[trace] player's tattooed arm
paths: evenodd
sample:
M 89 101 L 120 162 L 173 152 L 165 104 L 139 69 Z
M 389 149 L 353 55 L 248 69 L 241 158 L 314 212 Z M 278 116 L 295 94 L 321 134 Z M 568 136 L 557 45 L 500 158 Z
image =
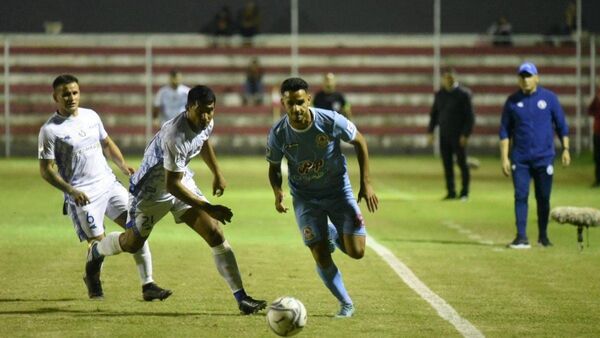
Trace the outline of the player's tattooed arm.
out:
M 284 197 L 284 193 L 282 189 L 282 182 L 281 163 L 270 163 L 269 168 L 269 180 L 274 193 L 275 201 L 275 206 L 276 210 L 280 213 L 287 213 L 288 209 L 283 202 Z
M 90 201 L 86 194 L 76 189 L 68 183 L 60 176 L 55 168 L 55 161 L 47 159 L 40 159 L 39 165 L 40 167 L 40 173 L 43 179 L 58 189 L 71 196 L 76 205 L 81 206 L 86 205 L 90 203 Z

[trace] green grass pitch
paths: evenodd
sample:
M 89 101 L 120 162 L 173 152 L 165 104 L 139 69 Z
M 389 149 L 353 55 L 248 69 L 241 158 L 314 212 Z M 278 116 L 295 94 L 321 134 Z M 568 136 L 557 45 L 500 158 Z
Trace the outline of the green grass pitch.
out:
M 362 206 L 370 235 L 388 248 L 428 286 L 487 337 L 531 336 L 536 337 L 600 337 L 599 315 L 600 311 L 600 229 L 589 229 L 590 245 L 579 252 L 574 227 L 551 222 L 548 233 L 555 246 L 546 250 L 535 245 L 527 251 L 508 250 L 504 246 L 515 236 L 511 179 L 503 177 L 497 157 L 481 157 L 482 167 L 472 172 L 472 193 L 468 203 L 439 201 L 444 194 L 441 160 L 426 156 L 375 157 L 370 161 L 373 183 L 380 200 L 380 210 L 372 215 Z M 61 214 L 61 194 L 41 179 L 35 159 L 0 160 L 1 217 L 0 222 L 0 337 L 24 336 L 47 337 L 268 337 L 273 336 L 266 325 L 264 312 L 253 316 L 240 316 L 230 292 L 215 270 L 208 246 L 185 225 L 176 225 L 169 215 L 157 225 L 150 239 L 156 282 L 175 291 L 167 301 L 149 303 L 142 301 L 139 281 L 132 257 L 127 254 L 106 258 L 103 271 L 104 301 L 89 301 L 82 278 L 86 245 L 78 242 L 69 219 Z M 229 184 L 224 196 L 210 201 L 230 206 L 234 212 L 233 222 L 224 228 L 227 237 L 235 251 L 247 291 L 255 297 L 270 300 L 283 295 L 295 296 L 304 303 L 308 312 L 308 323 L 300 337 L 457 337 L 461 334 L 401 280 L 373 250 L 368 250 L 364 259 L 355 261 L 336 251 L 334 258 L 343 273 L 346 285 L 358 308 L 355 317 L 347 320 L 332 319 L 337 303 L 317 277 L 309 251 L 303 246 L 292 212 L 282 216 L 275 211 L 264 159 L 253 157 L 220 157 L 220 165 Z M 566 205 L 600 207 L 600 190 L 590 188 L 593 168 L 589 155 L 574 158 L 573 166 L 564 169 L 557 162 L 551 206 Z M 209 193 L 212 178 L 200 159 L 192 161 L 199 187 Z M 530 195 L 528 234 L 533 243 L 537 237 L 533 190 Z M 358 165 L 352 156 L 348 161 L 356 194 Z M 119 230 L 117 226 L 107 221 L 109 231 Z M 132 165 L 140 160 L 130 158 Z

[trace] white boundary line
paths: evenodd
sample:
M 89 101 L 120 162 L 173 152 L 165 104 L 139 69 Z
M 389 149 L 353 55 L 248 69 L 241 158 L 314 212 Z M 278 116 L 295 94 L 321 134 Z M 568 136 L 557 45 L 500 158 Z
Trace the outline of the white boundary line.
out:
M 388 249 L 384 246 L 380 244 L 372 237 L 368 235 L 367 240 L 368 246 L 374 250 L 396 273 L 404 282 L 408 286 L 426 301 L 437 311 L 439 316 L 449 322 L 465 337 L 485 337 L 480 331 L 467 320 L 463 318 L 443 299 L 436 294 L 430 289 L 402 262 Z

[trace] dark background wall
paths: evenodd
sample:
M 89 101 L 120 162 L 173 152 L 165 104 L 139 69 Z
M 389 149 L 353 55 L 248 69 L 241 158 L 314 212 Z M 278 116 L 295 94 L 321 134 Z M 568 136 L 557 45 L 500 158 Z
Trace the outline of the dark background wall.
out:
M 107 33 L 111 32 L 154 33 L 192 33 L 206 30 L 218 9 L 227 4 L 236 14 L 245 2 L 241 0 L 156 0 L 134 1 L 112 0 L 19 0 L 13 1 L 3 0 L 0 5 L 0 33 L 27 33 L 44 32 L 44 21 L 62 21 L 64 33 Z M 300 29 L 302 33 L 432 33 L 433 1 L 399 0 L 379 0 L 375 1 L 353 0 L 334 1 L 314 0 L 300 0 Z M 568 0 L 495 0 L 491 1 L 471 0 L 442 0 L 442 32 L 447 33 L 469 33 L 484 32 L 491 23 L 501 15 L 505 15 L 513 25 L 514 33 L 545 33 L 553 26 L 562 23 Z M 268 33 L 289 33 L 289 0 L 256 0 L 262 12 L 262 31 Z M 600 13 L 600 0 L 583 0 L 583 15 L 585 28 L 593 32 L 600 32 L 600 20 L 595 20 L 594 15 Z

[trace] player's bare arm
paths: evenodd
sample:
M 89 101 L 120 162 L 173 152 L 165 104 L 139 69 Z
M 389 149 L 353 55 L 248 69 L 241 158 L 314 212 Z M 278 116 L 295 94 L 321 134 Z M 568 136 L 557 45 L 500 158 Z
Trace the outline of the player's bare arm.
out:
M 119 148 L 109 136 L 108 136 L 103 140 L 101 142 L 105 156 L 111 159 L 119 168 L 123 174 L 129 176 L 134 173 L 135 169 L 127 164 Z
M 510 175 L 511 169 L 511 164 L 509 158 L 509 140 L 507 137 L 506 139 L 500 140 L 500 151 L 501 161 L 502 171 L 504 175 L 508 177 Z
M 213 174 L 213 196 L 221 196 L 225 189 L 227 184 L 225 179 L 222 174 L 219 168 L 214 149 L 208 139 L 203 145 L 200 154 L 206 164 L 209 168 Z
M 40 173 L 42 177 L 45 180 L 53 186 L 66 193 L 72 197 L 77 205 L 80 206 L 86 205 L 90 203 L 88 196 L 84 193 L 76 189 L 68 183 L 62 179 L 55 168 L 55 161 L 48 159 L 40 159 L 39 163 L 40 167 Z
M 284 193 L 282 189 L 282 180 L 281 163 L 269 163 L 269 180 L 274 193 L 275 199 L 275 206 L 276 210 L 280 213 L 287 213 L 288 209 L 283 202 L 284 197 Z
M 354 146 L 360 170 L 360 187 L 358 195 L 358 202 L 364 199 L 367 205 L 369 212 L 375 212 L 378 208 L 378 199 L 370 182 L 370 177 L 369 160 L 367 143 L 363 135 L 357 131 L 355 138 L 350 143 Z
M 191 191 L 185 187 L 182 181 L 183 176 L 183 172 L 173 172 L 165 169 L 166 187 L 167 191 L 174 196 L 185 203 L 195 208 L 202 210 L 207 213 L 213 218 L 224 224 L 231 221 L 233 214 L 230 208 L 222 205 L 213 205 L 200 199 Z

